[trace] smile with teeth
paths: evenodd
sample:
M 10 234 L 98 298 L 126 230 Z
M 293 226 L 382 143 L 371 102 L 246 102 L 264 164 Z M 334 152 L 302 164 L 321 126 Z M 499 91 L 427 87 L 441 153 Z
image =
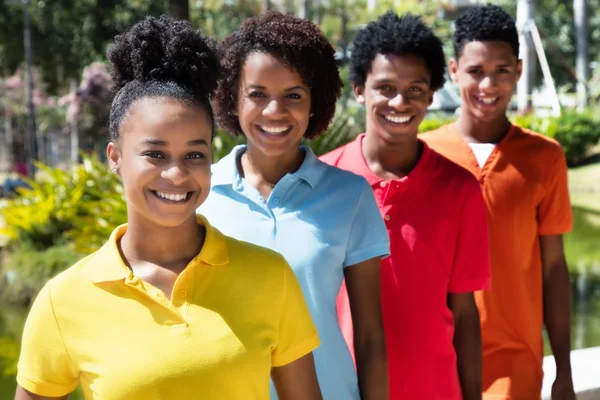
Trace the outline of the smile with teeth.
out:
M 172 201 L 176 202 L 180 202 L 184 201 L 188 199 L 191 193 L 192 192 L 182 193 L 184 194 L 171 193 L 156 191 L 152 191 L 154 194 L 161 198 Z
M 475 96 L 477 100 L 487 105 L 491 105 L 493 104 L 497 101 L 498 97 L 491 97 L 493 98 L 488 97 L 484 98 L 485 97 L 479 97 Z
M 408 116 L 401 116 L 389 115 L 385 115 L 384 118 L 388 121 L 393 122 L 391 123 L 401 124 L 409 122 L 409 121 L 414 117 L 410 115 Z
M 286 133 L 291 128 L 288 126 L 271 126 L 259 125 L 259 127 L 263 132 L 268 134 L 271 135 L 280 135 Z

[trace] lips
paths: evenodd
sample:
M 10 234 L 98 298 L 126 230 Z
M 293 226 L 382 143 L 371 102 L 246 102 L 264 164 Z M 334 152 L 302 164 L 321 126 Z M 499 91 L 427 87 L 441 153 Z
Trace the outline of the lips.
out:
M 273 136 L 281 136 L 286 134 L 290 132 L 292 127 L 289 125 L 257 125 L 258 130 L 262 133 L 266 135 Z
M 475 95 L 474 97 L 476 101 L 484 106 L 491 106 L 495 105 L 498 101 L 499 97 L 498 96 L 492 97 L 488 96 L 482 97 L 484 96 L 477 96 Z
M 411 121 L 414 117 L 414 115 L 383 115 L 383 116 L 385 120 L 394 124 L 406 124 Z
M 186 192 L 176 192 L 166 191 L 150 190 L 154 195 L 161 200 L 173 203 L 184 203 L 188 201 L 191 197 L 193 192 L 192 191 Z

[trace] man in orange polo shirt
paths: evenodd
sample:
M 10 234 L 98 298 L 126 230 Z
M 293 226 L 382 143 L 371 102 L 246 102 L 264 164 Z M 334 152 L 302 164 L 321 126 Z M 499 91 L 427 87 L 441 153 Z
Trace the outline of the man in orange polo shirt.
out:
M 454 39 L 455 60 L 449 62 L 450 76 L 458 84 L 462 101 L 461 114 L 456 122 L 420 136 L 434 149 L 470 171 L 478 178 L 487 207 L 492 266 L 491 290 L 477 293 L 476 298 L 482 325 L 483 361 L 483 387 L 485 399 L 540 400 L 543 373 L 542 368 L 543 349 L 542 326 L 545 322 L 557 367 L 557 377 L 552 390 L 552 399 L 575 399 L 571 377 L 570 356 L 570 289 L 568 272 L 563 250 L 562 234 L 572 229 L 572 217 L 567 184 L 567 169 L 564 154 L 559 144 L 551 139 L 511 124 L 506 116 L 506 111 L 521 73 L 521 62 L 518 58 L 518 35 L 513 19 L 499 7 L 490 5 L 473 7 L 456 20 Z

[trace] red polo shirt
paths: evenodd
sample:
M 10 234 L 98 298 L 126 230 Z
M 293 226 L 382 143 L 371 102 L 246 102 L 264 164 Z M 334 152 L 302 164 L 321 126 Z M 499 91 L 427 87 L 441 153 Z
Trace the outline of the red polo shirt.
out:
M 390 399 L 463 399 L 458 376 L 456 355 L 453 344 L 454 322 L 452 313 L 447 306 L 447 293 L 471 292 L 487 288 L 490 280 L 489 252 L 485 205 L 478 182 L 470 173 L 432 150 L 425 143 L 421 158 L 411 173 L 402 179 L 389 181 L 381 179 L 370 170 L 362 154 L 363 133 L 354 141 L 321 157 L 325 162 L 365 177 L 373 189 L 376 200 L 389 232 L 391 243 L 391 256 L 382 261 L 381 277 L 382 305 L 389 369 Z M 343 290 L 338 301 L 338 315 L 344 334 L 352 350 L 352 327 L 347 294 Z

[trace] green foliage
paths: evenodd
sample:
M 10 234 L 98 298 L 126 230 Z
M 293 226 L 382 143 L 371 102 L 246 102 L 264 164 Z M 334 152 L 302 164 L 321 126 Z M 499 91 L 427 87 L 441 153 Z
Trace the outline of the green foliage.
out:
M 572 110 L 566 110 L 558 117 L 540 117 L 532 115 L 518 116 L 514 118 L 514 122 L 520 126 L 527 128 L 553 138 L 561 144 L 565 152 L 569 165 L 575 165 L 585 159 L 589 154 L 591 150 L 600 140 L 600 120 L 590 112 L 579 113 Z
M 77 262 L 83 255 L 75 251 L 71 245 L 63 241 L 54 245 L 42 250 L 36 247 L 30 242 L 21 242 L 11 247 L 10 251 L 6 253 L 3 261 L 2 270 L 3 280 L 0 284 L 1 290 L 0 302 L 25 303 L 36 295 L 44 284 L 51 278 Z
M 40 171 L 38 181 L 29 180 L 32 189 L 20 189 L 20 195 L 12 199 L 0 210 L 0 214 L 6 225 L 0 232 L 8 236 L 13 242 L 25 242 L 40 250 L 53 246 L 66 239 L 76 238 L 76 244 L 87 242 L 81 235 L 87 232 L 86 224 L 101 225 L 108 219 L 107 225 L 111 225 L 116 220 L 125 220 L 126 210 L 122 195 L 123 191 L 119 178 L 94 156 L 83 156 L 83 163 L 67 171 L 38 164 Z M 89 246 L 83 246 L 83 251 L 88 250 Z
M 440 128 L 440 127 L 455 121 L 455 117 L 441 116 L 428 116 L 423 120 L 419 126 L 419 133 L 427 132 L 433 130 Z
M 359 109 L 348 109 L 344 112 L 340 112 L 336 114 L 329 128 L 326 133 L 311 140 L 306 140 L 305 144 L 310 147 L 317 156 L 325 154 L 352 141 L 356 136 L 364 131 L 364 112 Z

